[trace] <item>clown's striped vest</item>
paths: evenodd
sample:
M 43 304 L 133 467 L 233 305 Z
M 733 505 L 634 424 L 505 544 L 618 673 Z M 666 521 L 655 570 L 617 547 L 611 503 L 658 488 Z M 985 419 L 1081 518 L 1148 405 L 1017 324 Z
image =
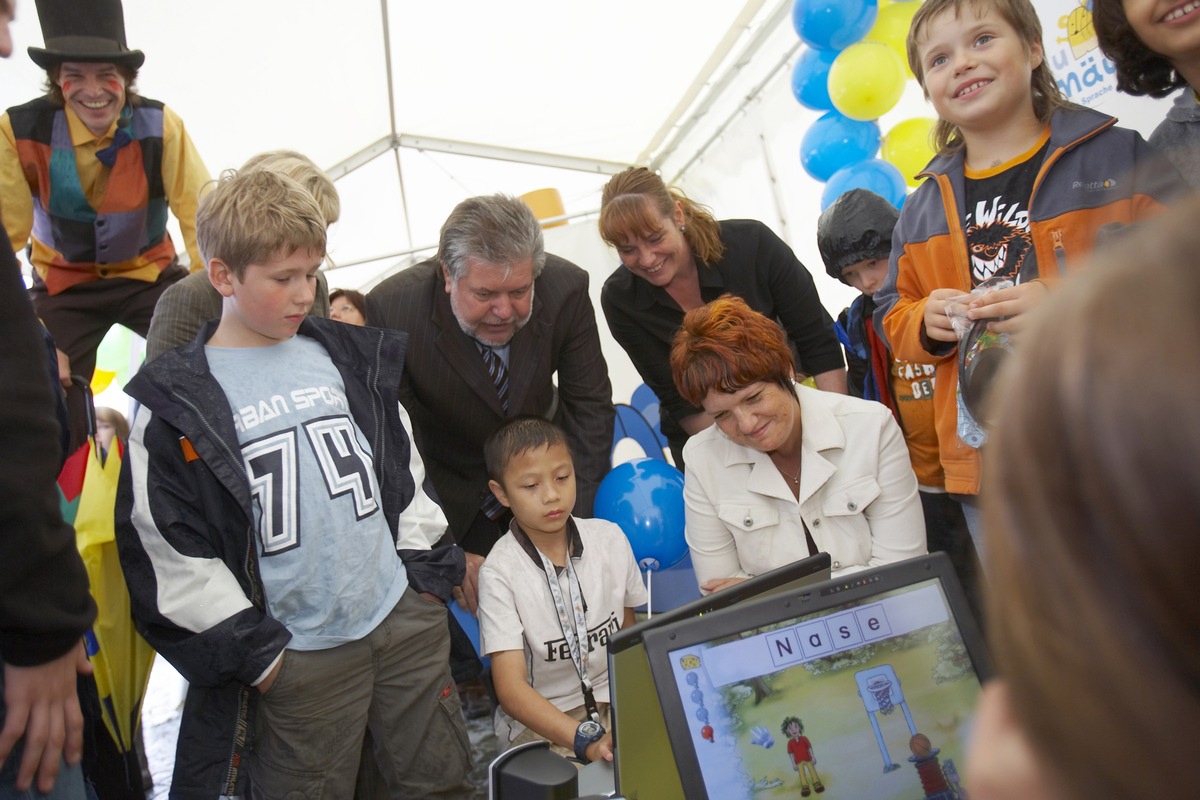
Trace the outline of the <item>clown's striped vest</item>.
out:
M 43 277 L 50 294 L 96 278 L 119 276 L 121 272 L 154 263 L 161 272 L 175 260 L 175 249 L 166 232 L 168 210 L 162 178 L 163 104 L 142 98 L 136 107 L 123 109 L 131 141 L 118 150 L 99 209 L 92 208 L 81 186 L 67 117 L 63 108 L 43 97 L 8 110 L 22 167 L 35 193 L 33 237 L 55 253 Z M 140 256 L 139 262 L 128 263 Z

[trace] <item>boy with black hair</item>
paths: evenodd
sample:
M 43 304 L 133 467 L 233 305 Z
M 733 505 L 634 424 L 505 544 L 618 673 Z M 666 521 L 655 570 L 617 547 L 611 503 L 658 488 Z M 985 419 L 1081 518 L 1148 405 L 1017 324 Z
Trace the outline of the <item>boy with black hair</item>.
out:
M 168 352 L 144 367 L 125 390 L 141 403 L 134 420 L 117 503 L 117 538 L 135 618 L 144 637 L 189 680 L 171 792 L 180 796 L 353 796 L 364 732 L 370 729 L 376 761 L 390 796 L 459 797 L 468 794 L 469 753 L 457 694 L 449 673 L 445 600 L 464 575 L 464 556 L 458 547 L 430 548 L 446 530 L 446 520 L 428 487 L 407 414 L 397 399 L 405 340 L 393 333 L 305 317 L 314 299 L 316 273 L 325 253 L 326 221 L 312 195 L 290 177 L 264 170 L 227 174 L 201 202 L 197 223 L 200 248 L 223 303 L 221 319 L 206 324 L 193 343 Z
M 506 423 L 485 441 L 485 462 L 493 493 L 515 516 L 508 532 L 496 543 L 480 572 L 479 613 L 482 651 L 490 657 L 495 688 L 501 707 L 495 722 L 497 737 L 506 749 L 529 741 L 548 740 L 555 752 L 587 761 L 614 759 L 610 725 L 606 643 L 611 635 L 634 622 L 633 608 L 648 601 L 629 543 L 620 528 L 607 520 L 572 518 L 576 489 L 573 459 L 564 433 L 552 423 L 537 417 L 521 417 Z

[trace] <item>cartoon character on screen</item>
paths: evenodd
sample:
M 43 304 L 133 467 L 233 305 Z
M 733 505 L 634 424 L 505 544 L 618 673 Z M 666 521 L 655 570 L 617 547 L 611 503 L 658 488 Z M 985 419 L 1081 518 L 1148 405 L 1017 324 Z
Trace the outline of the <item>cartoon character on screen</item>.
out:
M 885 664 L 880 666 L 856 672 L 855 677 L 858 688 L 858 693 L 864 704 L 879 749 L 884 763 L 883 772 L 887 773 L 898 769 L 899 765 L 892 761 L 885 743 L 878 720 L 878 715 L 890 716 L 898 706 L 902 710 L 910 736 L 917 735 L 918 731 L 905 700 L 900 681 L 891 665 Z
M 781 730 L 788 739 L 787 750 L 794 770 L 798 773 L 801 783 L 801 795 L 807 798 L 814 790 L 818 793 L 824 792 L 825 788 L 815 768 L 816 759 L 810 740 L 804 734 L 804 727 L 801 718 L 789 716 L 782 721 Z M 809 786 L 810 780 L 812 784 L 811 790 Z
M 914 764 L 921 782 L 925 800 L 968 800 L 967 794 L 959 784 L 957 771 L 952 760 L 947 759 L 944 766 L 939 763 L 939 749 L 933 747 L 929 738 L 919 732 L 911 737 L 909 747 L 913 754 L 908 760 Z

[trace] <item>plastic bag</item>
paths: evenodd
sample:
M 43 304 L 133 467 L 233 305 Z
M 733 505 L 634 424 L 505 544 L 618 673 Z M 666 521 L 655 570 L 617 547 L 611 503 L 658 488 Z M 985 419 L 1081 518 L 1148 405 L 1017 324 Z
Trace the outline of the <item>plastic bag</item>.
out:
M 1015 285 L 1010 278 L 994 278 L 982 283 L 969 293 L 957 296 L 947 301 L 945 311 L 959 340 L 958 353 L 958 382 L 956 386 L 956 405 L 958 412 L 956 431 L 959 438 L 966 445 L 978 449 L 986 442 L 988 425 L 990 421 L 986 401 L 990 388 L 1001 365 L 1011 352 L 1010 335 L 993 331 L 990 324 L 1001 320 L 1005 317 L 986 320 L 972 320 L 967 317 L 967 311 L 972 300 L 990 292 L 1009 288 Z

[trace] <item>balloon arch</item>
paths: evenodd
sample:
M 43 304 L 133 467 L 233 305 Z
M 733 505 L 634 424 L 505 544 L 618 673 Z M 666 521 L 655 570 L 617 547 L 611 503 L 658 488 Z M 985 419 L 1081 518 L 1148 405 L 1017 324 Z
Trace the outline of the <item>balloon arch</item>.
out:
M 930 140 L 935 119 L 917 116 L 900 122 L 881 136 L 878 119 L 897 104 L 912 73 L 908 66 L 905 43 L 911 21 L 920 4 L 920 0 L 795 0 L 792 24 L 806 46 L 792 72 L 792 91 L 797 101 L 806 108 L 825 112 L 806 132 L 800 146 L 801 165 L 813 178 L 826 184 L 820 205 L 824 211 L 842 192 L 861 187 L 878 193 L 898 208 L 903 204 L 908 188 L 919 184 L 915 177 L 934 155 Z

